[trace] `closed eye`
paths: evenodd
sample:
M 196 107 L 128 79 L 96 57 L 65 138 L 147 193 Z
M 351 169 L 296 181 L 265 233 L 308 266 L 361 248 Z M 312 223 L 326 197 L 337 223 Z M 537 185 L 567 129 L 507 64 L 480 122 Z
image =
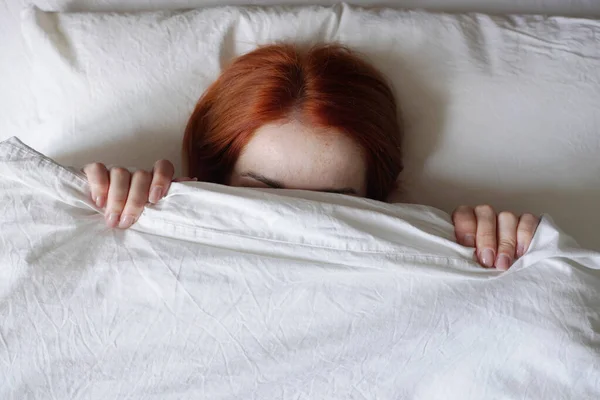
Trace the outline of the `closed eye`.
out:
M 240 175 L 243 177 L 247 177 L 262 183 L 271 188 L 280 189 L 285 189 L 285 185 L 280 182 L 266 177 L 262 175 L 251 172 L 247 172 Z M 352 188 L 342 188 L 338 189 L 334 188 L 330 188 L 326 189 L 320 189 L 315 191 L 323 192 L 343 194 L 350 195 L 357 195 L 357 191 Z
M 248 172 L 241 175 L 243 177 L 248 177 L 264 184 L 272 188 L 282 189 L 285 188 L 283 184 L 277 181 L 268 178 L 262 175 L 253 173 L 254 172 Z
M 318 190 L 322 192 L 334 193 L 350 195 L 357 195 L 357 193 L 354 189 L 350 188 L 345 188 L 341 189 L 334 189 Z

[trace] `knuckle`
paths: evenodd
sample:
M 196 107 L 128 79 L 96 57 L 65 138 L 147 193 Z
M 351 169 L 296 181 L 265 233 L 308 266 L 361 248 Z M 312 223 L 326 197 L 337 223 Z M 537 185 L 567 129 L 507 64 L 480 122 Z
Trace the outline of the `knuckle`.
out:
M 152 176 L 153 175 L 149 172 L 144 170 L 138 170 L 134 172 L 133 177 L 138 178 L 140 178 L 146 180 L 150 180 Z
M 536 224 L 539 222 L 539 218 L 534 215 L 530 213 L 526 213 L 521 216 L 521 220 L 527 222 L 534 224 Z
M 173 166 L 173 165 L 169 160 L 163 159 L 161 159 L 155 162 L 155 166 L 163 165 L 164 166 Z
M 498 218 L 500 219 L 507 220 L 517 220 L 517 219 L 516 215 L 512 212 L 508 211 L 503 211 L 498 214 Z
M 170 171 L 174 171 L 174 166 L 170 161 L 165 159 L 162 159 L 155 162 L 154 166 L 155 170 L 160 170 L 164 169 Z
M 494 209 L 491 205 L 485 204 L 483 205 L 479 205 L 474 208 L 476 209 L 474 209 L 477 214 L 484 215 L 490 215 L 495 213 Z
M 85 167 L 85 169 L 89 169 L 90 171 L 97 172 L 101 172 L 106 170 L 106 168 L 104 164 L 97 162 L 89 164 Z
M 518 231 L 521 232 L 533 233 L 537 227 L 539 223 L 539 219 L 533 215 L 531 214 L 523 214 L 520 219 L 518 227 Z
M 130 173 L 127 169 L 120 167 L 116 167 L 111 169 L 111 175 L 113 175 L 117 177 L 125 177 L 130 175 Z
M 95 180 L 101 179 L 99 180 L 101 180 L 105 178 L 107 172 L 106 168 L 103 164 L 99 163 L 93 163 L 86 165 L 83 169 L 83 171 L 88 179 Z
M 114 205 L 119 207 L 122 208 L 124 207 L 127 201 L 127 196 L 122 194 L 110 193 L 109 191 L 109 195 L 108 202 L 112 205 Z
M 469 206 L 462 205 L 464 206 L 460 206 L 455 209 L 452 214 L 454 216 L 461 214 L 471 213 L 472 212 L 472 208 Z
M 511 237 L 512 238 L 505 238 L 501 239 L 499 243 L 499 247 L 503 249 L 514 249 L 516 245 L 516 239 Z
M 477 236 L 479 240 L 480 241 L 491 242 L 495 242 L 496 238 L 496 233 L 491 231 L 481 231 L 483 232 L 478 232 Z
M 108 202 L 112 204 L 119 204 L 124 206 L 127 200 L 128 196 L 127 186 L 122 186 L 112 182 L 109 188 L 108 193 Z

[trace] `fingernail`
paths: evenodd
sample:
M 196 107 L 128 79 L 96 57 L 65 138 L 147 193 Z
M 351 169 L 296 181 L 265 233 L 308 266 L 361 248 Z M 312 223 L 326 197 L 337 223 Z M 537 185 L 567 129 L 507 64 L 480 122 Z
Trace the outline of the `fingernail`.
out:
M 486 249 L 482 251 L 481 256 L 481 260 L 484 266 L 488 267 L 489 268 L 493 267 L 495 258 L 494 256 L 494 252 L 490 249 Z
M 134 223 L 135 219 L 132 215 L 123 215 L 120 220 L 119 224 L 119 228 L 122 229 L 126 229 L 130 227 Z
M 120 215 L 117 213 L 110 213 L 106 219 L 107 225 L 112 228 L 115 228 L 119 223 L 119 219 Z
M 100 208 L 104 207 L 105 200 L 106 200 L 105 196 L 97 196 L 95 200 L 95 202 L 98 208 Z
M 193 179 L 192 177 L 192 181 L 198 181 L 198 178 L 194 177 Z
M 525 251 L 524 245 L 518 245 L 516 253 L 517 257 L 522 257 L 524 255 Z
M 161 187 L 153 187 L 150 193 L 149 200 L 151 203 L 156 204 L 161 199 L 163 194 L 162 189 Z
M 511 262 L 510 258 L 506 255 L 502 254 L 498 257 L 498 259 L 496 263 L 496 267 L 498 270 L 505 271 L 509 269 Z
M 464 238 L 464 240 L 465 246 L 470 247 L 475 247 L 475 237 L 472 235 L 466 235 Z

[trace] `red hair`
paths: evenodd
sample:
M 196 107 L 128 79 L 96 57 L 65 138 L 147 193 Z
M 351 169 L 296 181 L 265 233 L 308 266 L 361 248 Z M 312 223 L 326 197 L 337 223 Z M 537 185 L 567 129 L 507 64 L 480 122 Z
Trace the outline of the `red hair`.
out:
M 183 145 L 183 156 L 187 174 L 200 180 L 218 183 L 225 183 L 243 149 L 257 129 L 266 124 L 293 118 L 315 127 L 334 128 L 351 138 L 362 148 L 367 166 L 367 197 L 383 201 L 394 188 L 397 176 L 402 169 L 401 144 L 402 135 L 394 96 L 382 75 L 373 67 L 346 48 L 338 45 L 319 45 L 304 52 L 292 45 L 269 45 L 255 50 L 236 59 L 206 91 L 197 104 L 187 125 Z

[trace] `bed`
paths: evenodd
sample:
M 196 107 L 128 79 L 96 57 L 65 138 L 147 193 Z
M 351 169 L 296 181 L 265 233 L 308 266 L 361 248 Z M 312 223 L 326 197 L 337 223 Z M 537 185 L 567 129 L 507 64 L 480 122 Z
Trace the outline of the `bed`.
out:
M 597 2 L 544 2 L 536 9 L 518 2 L 418 2 L 432 12 L 348 5 L 208 8 L 188 11 L 165 11 L 162 2 L 80 2 L 2 2 L 2 31 L 8 56 L 0 59 L 1 80 L 0 159 L 0 398 L 224 398 L 344 399 L 377 398 L 598 398 L 600 394 L 600 210 L 600 22 Z M 146 209 L 134 228 L 126 232 L 106 230 L 77 167 L 93 160 L 148 169 L 157 158 L 170 158 L 181 172 L 179 140 L 193 103 L 229 60 L 259 44 L 282 39 L 301 42 L 338 41 L 357 49 L 388 77 L 397 96 L 406 127 L 405 151 L 406 169 L 400 177 L 402 190 L 390 204 L 323 193 L 237 189 L 202 183 L 177 183 L 163 203 Z M 530 251 L 507 274 L 483 269 L 474 262 L 472 250 L 455 244 L 448 214 L 458 205 L 488 203 L 496 208 L 544 215 Z M 171 7 L 210 3 L 170 2 Z M 84 11 L 125 11 L 129 13 L 89 13 Z

